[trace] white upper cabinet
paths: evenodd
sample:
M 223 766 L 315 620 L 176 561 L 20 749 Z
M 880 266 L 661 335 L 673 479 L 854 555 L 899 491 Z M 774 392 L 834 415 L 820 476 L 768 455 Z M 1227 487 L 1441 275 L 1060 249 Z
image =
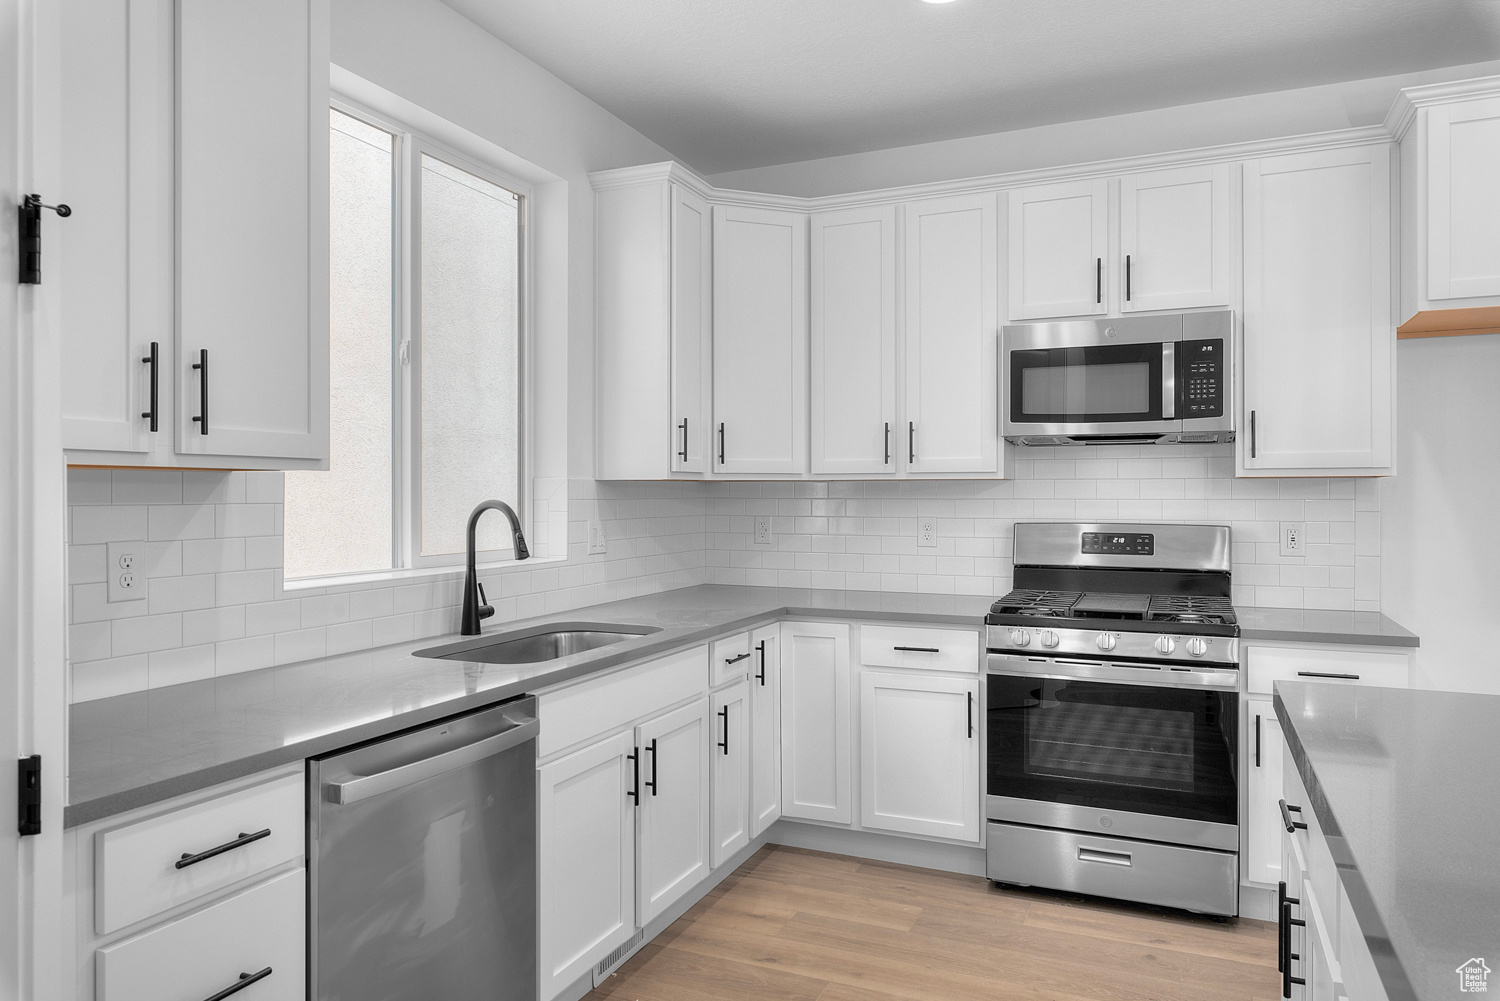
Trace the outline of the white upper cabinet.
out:
M 810 290 L 811 294 L 811 469 L 812 473 L 885 474 L 895 472 L 897 356 L 896 335 L 896 206 L 881 205 L 813 214 L 811 218 Z
M 1108 204 L 1109 182 L 1103 178 L 1015 189 L 1008 192 L 1008 316 L 1014 320 L 1105 314 L 1108 310 Z
M 911 473 L 993 473 L 999 470 L 998 404 L 997 201 L 993 192 L 923 200 L 905 205 L 905 241 L 904 414 L 894 436 L 893 449 Z
M 177 140 L 178 254 L 177 450 L 185 454 L 327 459 L 329 430 L 328 159 L 328 21 L 326 5 L 302 0 L 267 0 L 251 5 L 178 0 Z
M 670 396 L 674 444 L 670 458 L 672 472 L 708 473 L 711 469 L 712 369 L 712 215 L 709 203 L 681 184 L 672 185 L 671 226 L 671 356 Z
M 728 206 L 714 206 L 713 394 L 715 470 L 726 473 L 801 473 L 807 470 L 807 375 L 808 353 L 807 292 L 807 216 L 803 213 Z
M 1231 167 L 1225 163 L 1123 175 L 1119 181 L 1120 252 L 1114 267 L 1121 312 L 1186 309 L 1231 303 Z
M 1243 415 L 1238 450 L 1242 475 L 1385 475 L 1393 472 L 1393 374 L 1394 332 L 1391 320 L 1390 145 L 1382 144 L 1267 157 L 1244 166 L 1244 216 Z

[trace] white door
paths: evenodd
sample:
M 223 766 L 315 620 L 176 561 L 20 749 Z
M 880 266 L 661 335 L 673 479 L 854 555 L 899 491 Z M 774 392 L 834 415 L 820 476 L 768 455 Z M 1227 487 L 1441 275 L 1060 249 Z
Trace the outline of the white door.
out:
M 178 354 L 175 358 L 179 453 L 327 460 L 329 427 L 328 166 L 328 9 L 325 0 L 266 0 L 253 4 L 224 4 L 206 0 L 179 0 L 177 87 Z
M 686 187 L 675 183 L 671 184 L 671 345 L 671 413 L 673 425 L 671 471 L 705 473 L 711 470 L 712 366 L 712 216 L 708 203 Z
M 852 823 L 850 633 L 848 624 L 792 622 L 782 626 L 782 696 L 781 700 L 782 752 L 782 815 L 847 824 Z
M 802 213 L 715 205 L 713 228 L 713 390 L 715 470 L 730 473 L 798 473 L 806 470 L 807 406 L 807 216 Z
M 752 668 L 750 678 L 750 789 L 751 837 L 757 837 L 781 816 L 781 779 L 780 699 L 781 687 L 780 646 L 782 628 L 778 623 L 754 630 L 751 635 Z
M 905 206 L 905 317 L 904 418 L 895 435 L 894 449 L 907 471 L 917 473 L 996 472 L 998 468 L 998 413 L 997 200 L 993 193 L 922 200 Z
M 694 887 L 710 871 L 709 705 L 706 698 L 643 723 L 636 728 L 636 741 L 641 753 L 641 801 L 638 840 L 638 925 L 644 927 Z
M 1390 146 L 1385 144 L 1267 157 L 1244 166 L 1244 416 L 1238 443 L 1245 473 L 1271 475 L 1292 471 L 1310 475 L 1389 472 L 1392 465 L 1392 371 L 1394 344 L 1390 297 Z
M 637 750 L 633 734 L 626 731 L 538 768 L 540 995 L 546 1001 L 571 984 L 632 935 L 635 929 Z
M 1104 266 L 1108 255 L 1108 180 L 1098 179 L 1014 189 L 1008 193 L 1008 316 L 1014 320 L 1102 314 L 1108 312 L 1110 271 Z
M 1428 110 L 1427 179 L 1427 298 L 1441 300 L 1500 295 L 1500 184 L 1495 183 L 1500 171 L 1500 97 L 1435 106 Z M 1441 304 L 1461 308 L 1461 301 Z
M 979 731 L 981 721 L 978 680 L 927 675 L 886 673 L 866 670 L 861 672 L 860 698 L 861 742 L 861 824 L 867 828 L 977 842 L 980 828 Z
M 1121 311 L 1180 309 L 1230 304 L 1231 298 L 1232 243 L 1231 238 L 1231 167 L 1225 163 L 1125 175 L 1120 178 L 1120 256 L 1117 275 Z
M 171 3 L 65 0 L 58 8 L 66 43 L 60 48 L 60 178 L 54 200 L 69 202 L 78 210 L 63 223 L 48 212 L 44 280 L 57 284 L 66 373 L 63 383 L 63 447 L 134 454 L 127 462 L 141 463 L 162 444 L 169 453 L 173 436 L 169 408 L 174 368 L 172 277 Z M 157 387 L 154 422 L 151 417 L 153 376 Z
M 1283 744 L 1281 730 L 1271 700 L 1247 699 L 1247 810 L 1248 814 L 1244 877 L 1248 881 L 1273 885 L 1282 879 L 1281 859 L 1283 827 L 1278 804 L 1283 797 Z
M 752 750 L 749 737 L 749 682 L 742 681 L 712 695 L 710 699 L 710 726 L 712 741 L 710 748 L 712 813 L 711 837 L 711 865 L 716 868 L 749 843 L 750 831 L 749 767 Z
M 880 205 L 813 214 L 811 218 L 810 310 L 811 362 L 811 460 L 813 473 L 894 473 L 898 429 L 896 425 L 896 206 Z

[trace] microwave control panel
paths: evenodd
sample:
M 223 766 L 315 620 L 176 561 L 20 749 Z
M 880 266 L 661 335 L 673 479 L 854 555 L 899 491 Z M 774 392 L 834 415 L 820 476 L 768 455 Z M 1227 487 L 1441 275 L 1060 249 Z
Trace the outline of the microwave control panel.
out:
M 1179 396 L 1178 416 L 1187 420 L 1222 417 L 1225 411 L 1224 360 L 1225 344 L 1224 339 L 1207 339 L 1181 341 L 1177 351 L 1179 371 L 1177 381 Z

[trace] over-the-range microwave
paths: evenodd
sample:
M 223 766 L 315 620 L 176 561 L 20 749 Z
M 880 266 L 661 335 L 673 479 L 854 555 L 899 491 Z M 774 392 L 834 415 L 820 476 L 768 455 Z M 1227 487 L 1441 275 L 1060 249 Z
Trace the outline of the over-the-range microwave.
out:
M 1229 442 L 1235 439 L 1233 404 L 1234 317 L 1231 310 L 1210 311 L 1112 319 L 1068 321 L 1004 326 L 1001 336 L 1003 433 L 1006 440 L 1019 445 L 1073 445 L 1154 442 Z

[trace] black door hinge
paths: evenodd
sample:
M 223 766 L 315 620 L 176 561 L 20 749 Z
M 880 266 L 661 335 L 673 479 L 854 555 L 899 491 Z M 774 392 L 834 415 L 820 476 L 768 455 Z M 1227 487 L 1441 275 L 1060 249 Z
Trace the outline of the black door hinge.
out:
M 71 209 L 65 203 L 54 206 L 44 205 L 39 194 L 27 194 L 18 210 L 19 263 L 19 283 L 24 284 L 41 284 L 41 209 L 52 209 L 60 217 L 65 218 L 71 214 Z
M 18 759 L 18 831 L 21 836 L 39 835 L 42 831 L 41 818 L 41 766 L 42 760 L 40 754 Z

